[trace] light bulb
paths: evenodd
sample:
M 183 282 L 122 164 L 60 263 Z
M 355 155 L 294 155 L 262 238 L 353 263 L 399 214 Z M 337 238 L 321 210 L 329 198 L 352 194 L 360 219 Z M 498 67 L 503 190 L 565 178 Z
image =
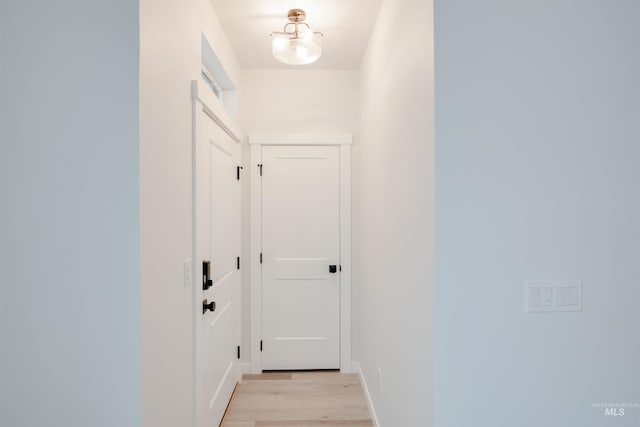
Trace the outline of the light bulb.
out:
M 306 15 L 303 10 L 295 9 L 289 10 L 288 17 L 290 22 L 286 24 L 283 32 L 275 32 L 271 34 L 273 38 L 272 45 L 272 50 L 273 56 L 276 60 L 289 65 L 303 65 L 310 64 L 319 59 L 322 54 L 322 43 L 323 33 L 314 33 L 310 26 L 304 22 Z
M 311 40 L 306 40 L 302 38 L 302 34 L 299 33 L 300 38 L 290 38 L 286 36 L 274 36 L 272 43 L 273 57 L 279 61 L 291 65 L 300 65 L 309 64 L 315 61 L 321 56 L 322 50 L 321 45 L 315 37 Z

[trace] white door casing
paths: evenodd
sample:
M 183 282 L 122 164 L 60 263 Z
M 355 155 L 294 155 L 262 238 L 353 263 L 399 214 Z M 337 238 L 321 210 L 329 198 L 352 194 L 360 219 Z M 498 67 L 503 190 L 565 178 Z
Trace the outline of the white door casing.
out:
M 193 86 L 194 100 L 193 182 L 194 188 L 194 277 L 193 283 L 194 305 L 194 348 L 195 426 L 200 427 L 217 426 L 221 420 L 234 388 L 239 378 L 239 362 L 237 358 L 237 346 L 240 341 L 240 274 L 237 268 L 237 257 L 240 253 L 240 184 L 236 176 L 236 169 L 240 162 L 240 148 L 235 136 L 228 128 L 223 129 L 218 122 L 225 120 L 209 106 L 215 106 L 215 101 L 198 94 L 198 86 L 195 82 Z M 203 276 L 203 263 L 206 259 L 210 264 L 211 287 L 204 289 Z M 203 300 L 216 305 L 204 310 Z
M 251 186 L 251 338 L 252 342 L 251 371 L 257 373 L 265 369 L 339 369 L 343 372 L 351 372 L 351 333 L 350 160 L 351 136 L 250 136 L 252 177 Z M 329 273 L 329 265 L 337 265 L 337 273 Z M 263 177 L 259 172 L 258 164 L 263 165 Z M 259 264 L 261 251 L 263 264 Z

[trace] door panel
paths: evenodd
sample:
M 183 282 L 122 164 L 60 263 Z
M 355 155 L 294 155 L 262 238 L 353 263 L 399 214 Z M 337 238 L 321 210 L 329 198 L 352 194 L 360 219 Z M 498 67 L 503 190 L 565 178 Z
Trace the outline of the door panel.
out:
M 328 260 L 325 258 L 310 259 L 298 258 L 289 258 L 285 259 L 281 258 L 274 259 L 274 280 L 326 280 L 326 268 Z
M 236 167 L 239 163 L 239 146 L 212 119 L 200 110 L 196 119 L 196 138 L 194 150 L 194 227 L 196 278 L 202 278 L 202 261 L 210 260 L 210 277 L 213 285 L 205 291 L 202 280 L 194 280 L 195 318 L 196 361 L 195 365 L 196 401 L 196 426 L 201 427 L 210 427 L 219 425 L 238 378 L 238 363 L 235 349 L 239 341 L 238 311 L 240 306 L 240 278 L 236 266 L 236 258 L 240 252 L 240 187 L 236 177 Z M 215 310 L 203 312 L 203 300 L 215 303 Z
M 339 273 L 329 273 L 329 264 L 339 265 L 339 147 L 268 146 L 262 148 L 263 173 L 262 182 L 262 240 L 263 262 L 262 270 L 263 324 L 263 348 L 262 361 L 263 369 L 339 369 Z

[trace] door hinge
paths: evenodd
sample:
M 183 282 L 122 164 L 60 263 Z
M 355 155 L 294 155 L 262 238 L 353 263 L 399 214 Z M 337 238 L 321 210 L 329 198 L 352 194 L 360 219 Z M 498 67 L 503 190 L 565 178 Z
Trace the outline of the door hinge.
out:
M 237 166 L 237 180 L 240 180 L 240 171 L 244 168 L 241 166 Z
M 263 174 L 263 164 L 258 164 L 259 172 L 260 176 L 264 175 Z
M 237 359 L 240 359 L 241 357 L 241 353 L 240 346 L 237 346 Z
M 237 270 L 240 270 L 240 258 L 238 255 L 237 260 Z
M 259 263 L 262 264 L 263 262 L 263 255 L 261 252 L 259 258 Z
M 262 353 L 263 349 L 263 342 L 264 341 L 260 340 L 260 350 Z

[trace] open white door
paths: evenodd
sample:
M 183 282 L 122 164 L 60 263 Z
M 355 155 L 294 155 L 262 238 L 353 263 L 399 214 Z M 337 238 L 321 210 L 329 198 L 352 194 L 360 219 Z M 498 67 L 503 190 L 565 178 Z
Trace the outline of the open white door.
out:
M 262 370 L 301 369 L 340 369 L 340 148 L 336 146 L 263 146 L 262 151 L 262 163 L 264 170 L 262 177 L 262 332 L 263 341 Z
M 194 262 L 195 266 L 194 291 L 195 317 L 194 321 L 195 335 L 195 383 L 196 427 L 215 427 L 219 425 L 239 376 L 239 367 L 237 351 L 239 340 L 240 280 L 238 258 L 240 251 L 240 185 L 237 179 L 237 165 L 239 165 L 240 147 L 203 109 L 203 105 L 196 100 L 195 105 L 194 176 Z

